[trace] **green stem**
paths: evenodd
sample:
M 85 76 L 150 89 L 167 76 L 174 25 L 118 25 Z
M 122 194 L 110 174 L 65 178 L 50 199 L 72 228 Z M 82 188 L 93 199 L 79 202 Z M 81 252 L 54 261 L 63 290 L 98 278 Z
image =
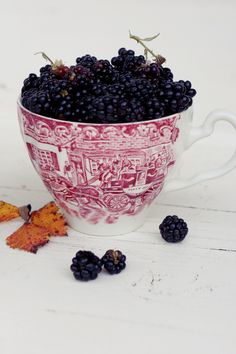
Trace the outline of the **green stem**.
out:
M 52 66 L 54 64 L 52 60 L 43 52 L 38 52 L 34 54 L 36 55 L 41 54 L 44 59 L 49 61 L 51 64 Z
M 146 53 L 148 52 L 155 58 L 157 58 L 157 55 L 143 43 L 143 40 L 139 37 L 135 35 L 131 34 L 130 30 L 129 32 L 129 37 L 132 39 L 136 40 L 137 42 L 138 43 L 142 45 Z

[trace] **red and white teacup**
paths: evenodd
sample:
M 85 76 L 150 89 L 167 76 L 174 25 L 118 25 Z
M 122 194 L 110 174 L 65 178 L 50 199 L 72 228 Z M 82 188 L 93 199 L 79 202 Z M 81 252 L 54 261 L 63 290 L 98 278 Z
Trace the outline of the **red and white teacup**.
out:
M 144 223 L 148 209 L 163 188 L 167 191 L 184 188 L 204 180 L 220 176 L 228 172 L 236 166 L 236 152 L 230 160 L 222 167 L 187 180 L 174 179 L 173 173 L 176 162 L 185 150 L 198 140 L 212 134 L 215 123 L 219 120 L 227 120 L 236 130 L 236 115 L 223 111 L 215 111 L 209 114 L 203 125 L 197 128 L 192 128 L 192 109 L 155 120 L 130 123 L 112 124 L 93 124 L 70 122 L 44 117 L 31 112 L 24 108 L 18 100 L 18 115 L 22 134 L 32 162 L 35 168 L 48 190 L 61 208 L 70 226 L 81 232 L 94 235 L 114 235 L 128 233 L 138 228 Z

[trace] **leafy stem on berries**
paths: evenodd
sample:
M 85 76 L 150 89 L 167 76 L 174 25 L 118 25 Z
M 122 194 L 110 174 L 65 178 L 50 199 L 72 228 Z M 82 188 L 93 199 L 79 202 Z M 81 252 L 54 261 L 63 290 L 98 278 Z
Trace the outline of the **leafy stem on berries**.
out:
M 44 59 L 48 61 L 49 61 L 52 66 L 52 69 L 55 70 L 59 67 L 60 67 L 64 65 L 62 60 L 57 60 L 57 59 L 53 62 L 47 55 L 46 53 L 42 52 L 36 52 L 38 53 L 34 53 L 36 54 L 34 55 L 41 54 Z
M 53 62 L 52 67 L 52 69 L 55 70 L 60 67 L 64 66 L 64 64 L 62 60 L 57 60 L 57 59 Z
M 41 54 L 44 59 L 48 61 L 53 65 L 54 63 L 53 62 L 44 52 L 40 51 L 40 52 L 35 53 L 35 55 Z
M 133 35 L 129 30 L 129 37 L 132 39 L 136 40 L 136 42 L 143 46 L 144 50 L 144 54 L 147 61 L 148 57 L 148 53 L 150 53 L 155 59 L 157 63 L 161 65 L 162 64 L 167 60 L 159 54 L 157 55 L 149 48 L 148 48 L 144 42 L 147 41 L 151 41 L 155 39 L 159 36 L 159 33 L 151 37 L 143 38 L 138 37 L 140 36 Z
M 135 35 L 131 34 L 130 30 L 129 32 L 129 36 L 130 38 L 135 40 L 144 47 L 144 53 L 147 54 L 149 52 L 152 56 L 156 58 L 157 57 L 155 53 L 142 42 L 146 41 L 150 41 L 158 37 L 160 35 L 158 34 L 152 37 L 149 37 L 142 39 L 139 37 Z
M 144 54 L 146 62 L 147 62 L 148 58 L 148 52 L 146 48 L 144 50 Z

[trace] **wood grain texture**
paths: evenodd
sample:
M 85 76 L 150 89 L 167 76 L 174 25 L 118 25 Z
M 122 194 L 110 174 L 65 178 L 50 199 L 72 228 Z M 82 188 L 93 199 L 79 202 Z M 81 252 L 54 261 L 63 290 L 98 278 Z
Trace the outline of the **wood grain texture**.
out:
M 190 229 L 189 235 L 183 243 L 175 245 L 164 243 L 157 230 L 162 217 L 170 211 L 170 207 L 156 204 L 153 208 L 147 221 L 137 232 L 117 237 L 92 237 L 70 230 L 68 238 L 54 239 L 34 256 L 8 249 L 4 242 L 5 237 L 22 223 L 17 221 L 0 225 L 0 241 L 1 255 L 0 259 L 1 299 L 0 309 L 2 325 L 1 335 L 4 352 L 14 353 L 19 346 L 27 353 L 31 353 L 31 345 L 37 337 L 44 338 L 34 353 L 51 348 L 58 353 L 75 348 L 79 342 L 82 349 L 91 352 L 102 353 L 116 342 L 138 352 L 156 353 L 158 343 L 164 354 L 173 351 L 179 346 L 184 352 L 195 353 L 204 350 L 221 353 L 227 349 L 227 353 L 233 353 L 235 328 L 236 322 L 234 301 L 236 294 L 236 283 L 233 271 L 236 261 L 235 212 L 201 210 L 196 208 L 178 207 L 173 208 L 188 221 Z M 123 250 L 128 259 L 127 269 L 117 277 L 102 273 L 97 281 L 84 284 L 74 280 L 69 269 L 71 259 L 78 249 L 90 249 L 100 256 L 109 248 L 117 248 Z M 22 191 L 22 201 L 30 196 L 35 200 L 37 193 Z M 13 328 L 17 331 L 17 342 L 9 341 L 9 334 Z M 120 352 L 119 345 L 113 349 L 114 353 Z M 30 341 L 25 340 L 30 335 Z M 40 202 L 44 202 L 42 196 Z

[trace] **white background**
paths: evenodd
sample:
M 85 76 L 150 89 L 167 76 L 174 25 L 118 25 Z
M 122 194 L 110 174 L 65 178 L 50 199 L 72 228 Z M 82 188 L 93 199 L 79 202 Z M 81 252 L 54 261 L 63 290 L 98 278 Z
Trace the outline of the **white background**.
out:
M 184 191 L 161 195 L 147 222 L 139 232 L 118 238 L 103 239 L 87 237 L 71 231 L 67 240 L 56 240 L 41 250 L 36 256 L 10 250 L 5 245 L 5 236 L 14 231 L 21 222 L 0 225 L 0 353 L 5 354 L 67 353 L 74 351 L 99 354 L 110 351 L 114 353 L 160 354 L 235 353 L 235 306 L 236 284 L 235 280 L 236 250 L 235 220 L 236 204 L 235 170 L 228 175 Z M 35 52 L 44 51 L 52 58 L 63 59 L 66 64 L 72 64 L 77 56 L 89 53 L 101 58 L 111 58 L 123 46 L 141 51 L 138 45 L 128 38 L 128 29 L 139 36 L 148 36 L 160 32 L 160 36 L 151 45 L 154 50 L 167 58 L 167 65 L 171 67 L 177 79 L 189 79 L 198 92 L 194 100 L 194 125 L 200 125 L 208 112 L 215 108 L 223 108 L 236 113 L 236 1 L 200 0 L 159 1 L 143 0 L 35 1 L 0 1 L 0 160 L 1 164 L 0 183 L 0 198 L 19 205 L 31 202 L 34 208 L 42 206 L 50 197 L 31 166 L 19 132 L 16 114 L 16 102 L 24 78 L 31 72 L 37 72 L 45 61 L 39 56 L 33 56 Z M 106 277 L 92 284 L 75 283 L 66 269 L 73 255 L 79 247 L 92 249 L 100 255 L 110 247 L 119 247 L 128 254 L 129 268 L 117 279 Z M 199 143 L 186 154 L 184 175 L 189 175 L 200 170 L 217 166 L 231 155 L 236 146 L 235 131 L 225 123 L 218 123 L 214 136 Z M 162 218 L 169 213 L 178 213 L 189 221 L 191 233 L 185 243 L 174 247 L 167 245 L 160 239 L 156 230 Z M 155 289 L 151 286 L 153 273 L 155 280 Z
M 68 64 L 72 63 L 77 56 L 88 53 L 94 54 L 101 58 L 110 58 L 115 55 L 118 48 L 124 46 L 139 50 L 141 49 L 136 43 L 128 38 L 128 29 L 142 37 L 160 32 L 160 37 L 151 45 L 156 52 L 163 54 L 167 59 L 167 63 L 173 70 L 177 79 L 190 79 L 198 91 L 198 95 L 195 99 L 195 107 L 197 119 L 201 120 L 204 114 L 216 107 L 226 108 L 235 111 L 236 72 L 235 9 L 235 1 L 231 0 L 168 1 L 152 0 L 88 1 L 72 0 L 64 1 L 32 1 L 28 0 L 18 1 L 11 1 L 1 2 L 0 22 L 1 48 L 1 81 L 6 84 L 8 88 L 18 93 L 23 79 L 31 72 L 37 71 L 44 62 L 40 56 L 32 56 L 36 51 L 44 51 L 53 58 L 61 58 Z

